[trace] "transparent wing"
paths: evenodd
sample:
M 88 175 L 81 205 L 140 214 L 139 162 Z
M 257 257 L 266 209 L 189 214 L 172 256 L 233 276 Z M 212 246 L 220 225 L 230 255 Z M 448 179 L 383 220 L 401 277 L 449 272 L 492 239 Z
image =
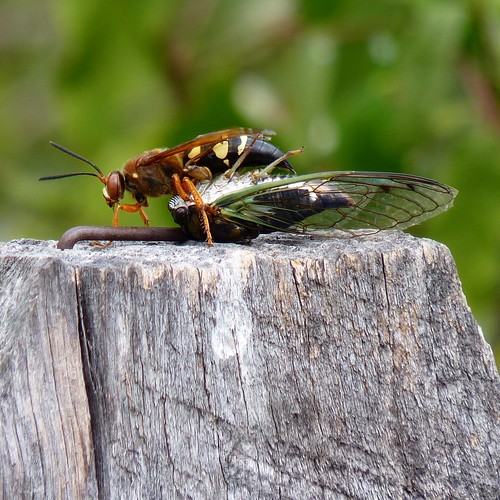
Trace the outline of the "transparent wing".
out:
M 217 199 L 213 202 L 220 210 L 220 216 L 224 219 L 244 225 L 258 226 L 265 231 L 307 232 L 337 230 L 366 230 L 376 232 L 386 229 L 404 229 L 420 223 L 445 211 L 451 206 L 457 193 L 455 189 L 430 179 L 405 174 L 369 172 L 325 172 L 264 182 L 232 192 Z

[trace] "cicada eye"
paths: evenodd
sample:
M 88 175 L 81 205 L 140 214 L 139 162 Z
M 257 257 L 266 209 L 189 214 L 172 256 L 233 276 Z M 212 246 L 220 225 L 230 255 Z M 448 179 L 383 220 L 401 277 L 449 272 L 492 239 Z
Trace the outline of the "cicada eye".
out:
M 103 195 L 107 203 L 111 206 L 121 200 L 124 194 L 125 187 L 124 184 L 125 184 L 123 176 L 120 172 L 116 171 L 109 174 L 107 178 L 105 187 L 103 190 Z

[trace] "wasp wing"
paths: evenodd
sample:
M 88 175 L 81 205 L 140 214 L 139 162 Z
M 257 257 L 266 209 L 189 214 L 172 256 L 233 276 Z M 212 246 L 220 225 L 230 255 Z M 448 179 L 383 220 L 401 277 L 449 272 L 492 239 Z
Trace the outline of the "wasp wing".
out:
M 150 156 L 147 156 L 144 161 L 149 164 L 156 163 L 160 163 L 166 159 L 175 155 L 189 151 L 195 148 L 201 148 L 205 146 L 213 146 L 225 140 L 235 137 L 246 135 L 253 137 L 260 136 L 262 140 L 269 140 L 269 136 L 276 134 L 270 130 L 257 130 L 242 128 L 232 128 L 200 135 L 191 140 L 174 147 L 161 150 Z
M 280 231 L 295 232 L 368 230 L 368 232 L 377 232 L 384 229 L 404 229 L 420 223 L 445 211 L 451 206 L 457 193 L 455 189 L 430 179 L 406 174 L 369 172 L 338 172 L 319 173 L 260 182 L 255 185 L 221 196 L 212 203 L 219 211 L 221 218 L 238 224 L 259 227 L 263 232 Z

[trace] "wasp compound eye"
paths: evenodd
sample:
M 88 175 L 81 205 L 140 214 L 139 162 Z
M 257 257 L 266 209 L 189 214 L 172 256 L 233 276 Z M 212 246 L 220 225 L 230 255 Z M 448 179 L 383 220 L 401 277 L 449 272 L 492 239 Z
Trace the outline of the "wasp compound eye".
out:
M 124 194 L 125 188 L 125 182 L 123 176 L 120 172 L 117 171 L 110 173 L 108 177 L 107 176 L 105 191 L 103 191 L 104 196 L 108 204 L 110 203 L 115 203 L 122 199 Z

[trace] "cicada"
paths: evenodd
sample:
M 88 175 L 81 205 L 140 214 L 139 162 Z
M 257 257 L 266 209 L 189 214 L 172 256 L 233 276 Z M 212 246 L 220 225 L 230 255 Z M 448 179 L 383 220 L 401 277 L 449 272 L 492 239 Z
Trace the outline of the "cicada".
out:
M 149 219 L 143 209 L 148 206 L 148 197 L 159 197 L 172 194 L 181 196 L 186 201 L 193 200 L 202 219 L 206 219 L 204 207 L 196 188 L 196 184 L 201 181 L 209 181 L 213 176 L 224 174 L 225 178 L 229 178 L 241 167 L 256 167 L 269 164 L 273 169 L 278 163 L 280 168 L 295 172 L 284 154 L 269 142 L 270 137 L 275 132 L 267 130 L 256 130 L 241 128 L 233 128 L 197 136 L 196 138 L 172 148 L 148 150 L 130 159 L 122 167 L 105 176 L 98 166 L 87 159 L 55 143 L 50 143 L 56 148 L 90 165 L 96 172 L 79 172 L 42 177 L 38 180 L 50 180 L 82 175 L 88 175 L 96 177 L 104 184 L 103 195 L 107 205 L 114 209 L 113 225 L 118 226 L 118 217 L 121 210 L 128 212 L 139 212 L 145 225 L 149 225 Z M 120 203 L 128 190 L 136 202 L 132 204 Z
M 351 235 L 375 233 L 386 229 L 404 229 L 420 223 L 445 211 L 451 206 L 457 193 L 455 189 L 431 179 L 407 174 L 353 171 L 332 171 L 296 176 L 291 175 L 272 177 L 260 176 L 254 172 L 238 174 L 229 179 L 221 176 L 199 183 L 197 187 L 204 202 L 209 221 L 209 227 L 205 227 L 197 206 L 193 201 L 174 196 L 168 205 L 174 219 L 191 238 L 205 240 L 208 230 L 216 242 L 239 242 L 251 240 L 260 234 L 278 231 L 293 233 L 315 233 L 327 235 L 347 234 Z

